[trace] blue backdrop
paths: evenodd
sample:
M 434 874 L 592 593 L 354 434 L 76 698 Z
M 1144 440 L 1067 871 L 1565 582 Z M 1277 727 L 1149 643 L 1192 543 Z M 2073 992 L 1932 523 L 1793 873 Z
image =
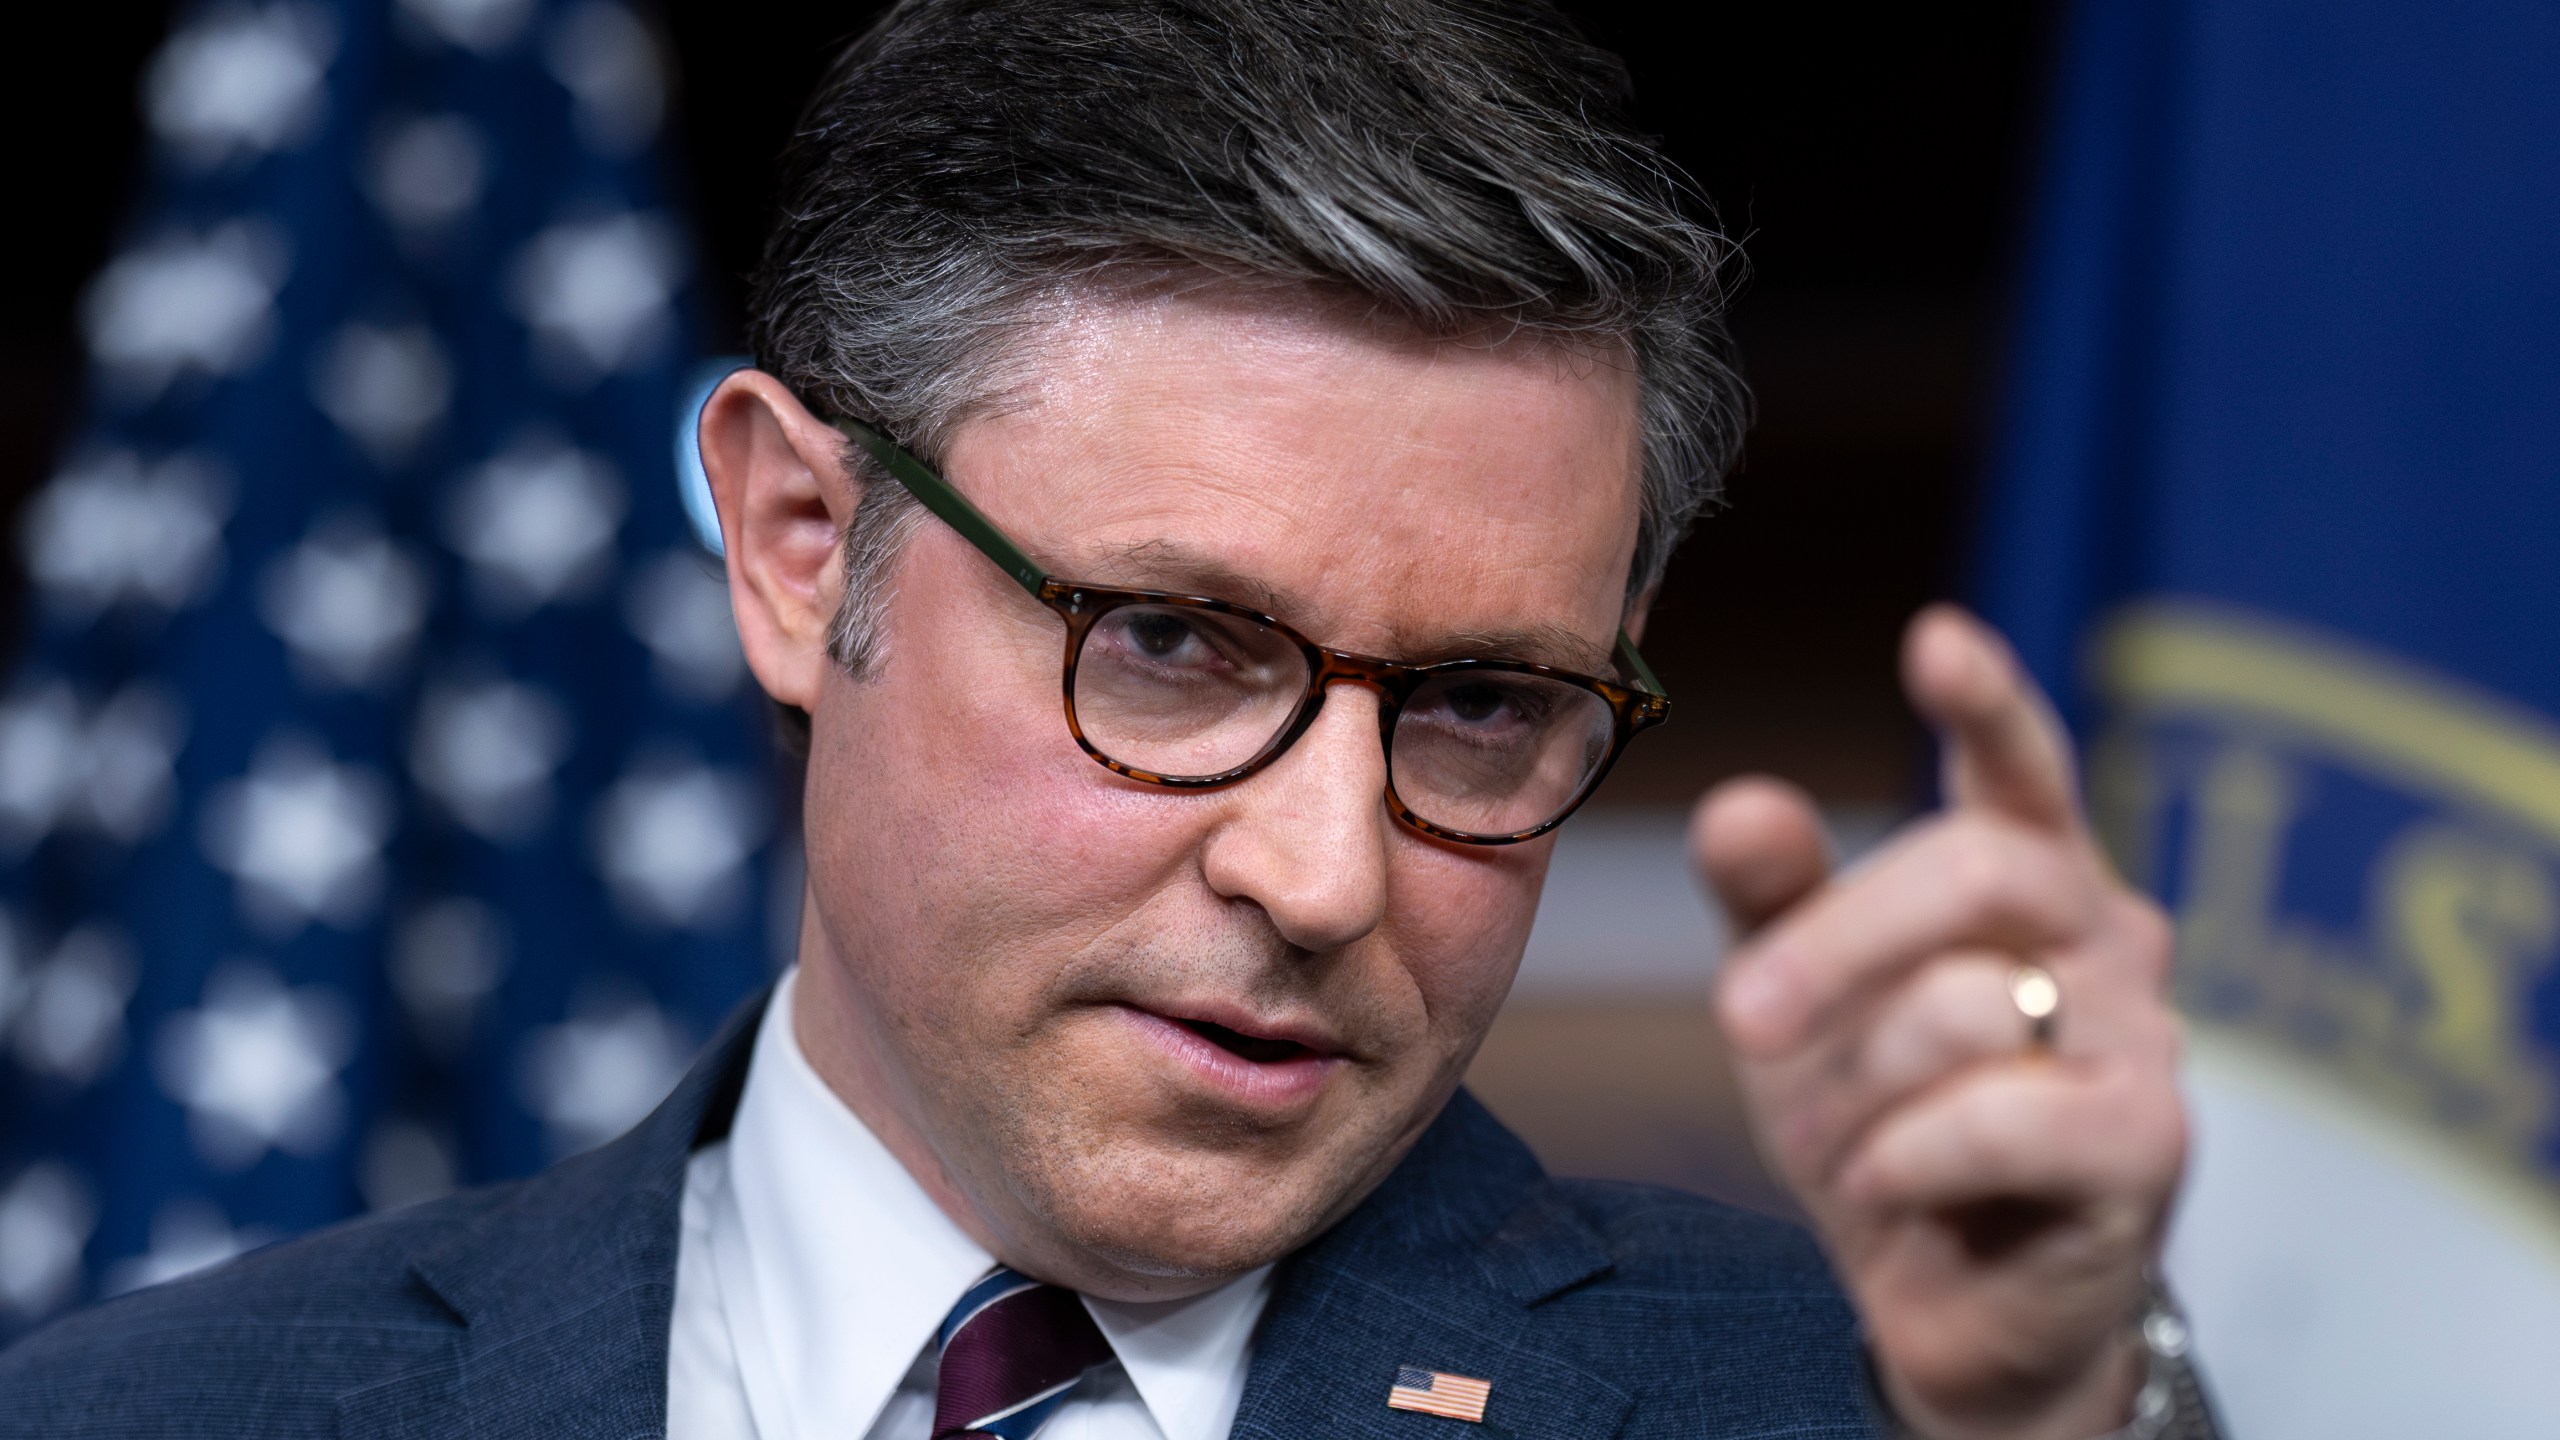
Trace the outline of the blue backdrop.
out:
M 2091 796 L 2123 864 L 2167 898 L 2182 924 L 2181 994 L 2192 1012 L 2278 1040 L 2503 1161 L 2550 1173 L 2560 1159 L 2560 690 L 2560 201 L 2560 10 L 2519 0 L 2418 5 L 2377 0 L 2085 0 L 2073 13 L 2041 196 L 1980 594 L 2086 735 Z
M 139 213 L 81 310 L 91 356 L 89 420 L 22 526 L 36 615 L 0 710 L 0 1335 L 79 1299 L 172 1275 L 268 1237 L 538 1165 L 618 1132 L 659 1097 L 718 1016 L 769 971 L 779 927 L 769 853 L 788 826 L 767 768 L 767 727 L 737 651 L 718 564 L 691 541 L 671 472 L 670 422 L 695 344 L 690 251 L 658 158 L 665 90 L 652 32 L 619 0 L 236 0 L 191 6 L 144 78 L 153 149 Z

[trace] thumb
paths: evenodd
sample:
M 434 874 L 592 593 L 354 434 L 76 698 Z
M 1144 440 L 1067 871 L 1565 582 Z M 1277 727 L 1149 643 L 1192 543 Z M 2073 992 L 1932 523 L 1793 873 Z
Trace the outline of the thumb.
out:
M 1727 911 L 1737 941 L 1749 937 L 1823 884 L 1830 872 L 1829 850 L 1814 805 L 1801 789 L 1770 777 L 1747 776 L 1724 782 L 1702 799 L 1693 814 L 1689 835 L 1691 856 L 1705 883 Z

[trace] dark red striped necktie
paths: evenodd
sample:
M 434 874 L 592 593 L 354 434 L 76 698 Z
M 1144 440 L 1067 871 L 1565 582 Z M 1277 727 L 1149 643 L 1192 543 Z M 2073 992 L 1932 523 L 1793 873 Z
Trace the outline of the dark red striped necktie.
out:
M 1114 1358 L 1109 1345 L 1076 1293 L 1000 1268 L 966 1292 L 940 1328 L 937 1401 L 933 1440 L 989 1435 L 1004 1440 L 1028 1440 L 1057 1412 L 1084 1371 Z

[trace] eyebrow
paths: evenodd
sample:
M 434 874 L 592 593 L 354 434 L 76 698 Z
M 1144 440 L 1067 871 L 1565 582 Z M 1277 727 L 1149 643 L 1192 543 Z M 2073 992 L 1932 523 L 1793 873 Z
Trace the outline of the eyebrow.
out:
M 1294 597 L 1262 580 L 1239 571 L 1218 558 L 1182 541 L 1160 537 L 1145 540 L 1087 547 L 1096 582 L 1116 581 L 1140 588 L 1182 592 L 1246 605 L 1267 615 L 1279 616 L 1304 608 L 1293 603 Z
M 1606 679 L 1617 674 L 1613 651 L 1561 625 L 1537 624 L 1515 629 L 1458 632 L 1410 650 L 1405 658 L 1420 664 L 1455 658 L 1496 658 L 1529 661 Z
M 1164 537 L 1088 548 L 1093 583 L 1113 583 L 1227 600 L 1292 622 L 1309 609 L 1288 593 L 1182 541 Z M 1519 627 L 1455 631 L 1399 647 L 1393 658 L 1417 665 L 1461 658 L 1493 658 L 1541 663 L 1593 676 L 1611 677 L 1616 674 L 1614 651 L 1560 624 L 1537 623 Z

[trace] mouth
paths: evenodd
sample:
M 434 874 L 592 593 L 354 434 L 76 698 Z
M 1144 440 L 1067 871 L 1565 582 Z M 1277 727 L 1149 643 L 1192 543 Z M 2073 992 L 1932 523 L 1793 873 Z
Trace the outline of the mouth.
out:
M 1326 1036 L 1305 1028 L 1237 1014 L 1223 1014 L 1213 1019 L 1189 1005 L 1170 1012 L 1125 1005 L 1119 1009 L 1146 1040 L 1191 1079 L 1227 1103 L 1280 1118 L 1313 1104 L 1329 1077 L 1348 1063 L 1348 1056 Z
M 1312 1048 L 1297 1041 L 1249 1034 L 1205 1020 L 1175 1020 L 1178 1024 L 1220 1048 L 1255 1064 L 1274 1064 L 1316 1054 Z

